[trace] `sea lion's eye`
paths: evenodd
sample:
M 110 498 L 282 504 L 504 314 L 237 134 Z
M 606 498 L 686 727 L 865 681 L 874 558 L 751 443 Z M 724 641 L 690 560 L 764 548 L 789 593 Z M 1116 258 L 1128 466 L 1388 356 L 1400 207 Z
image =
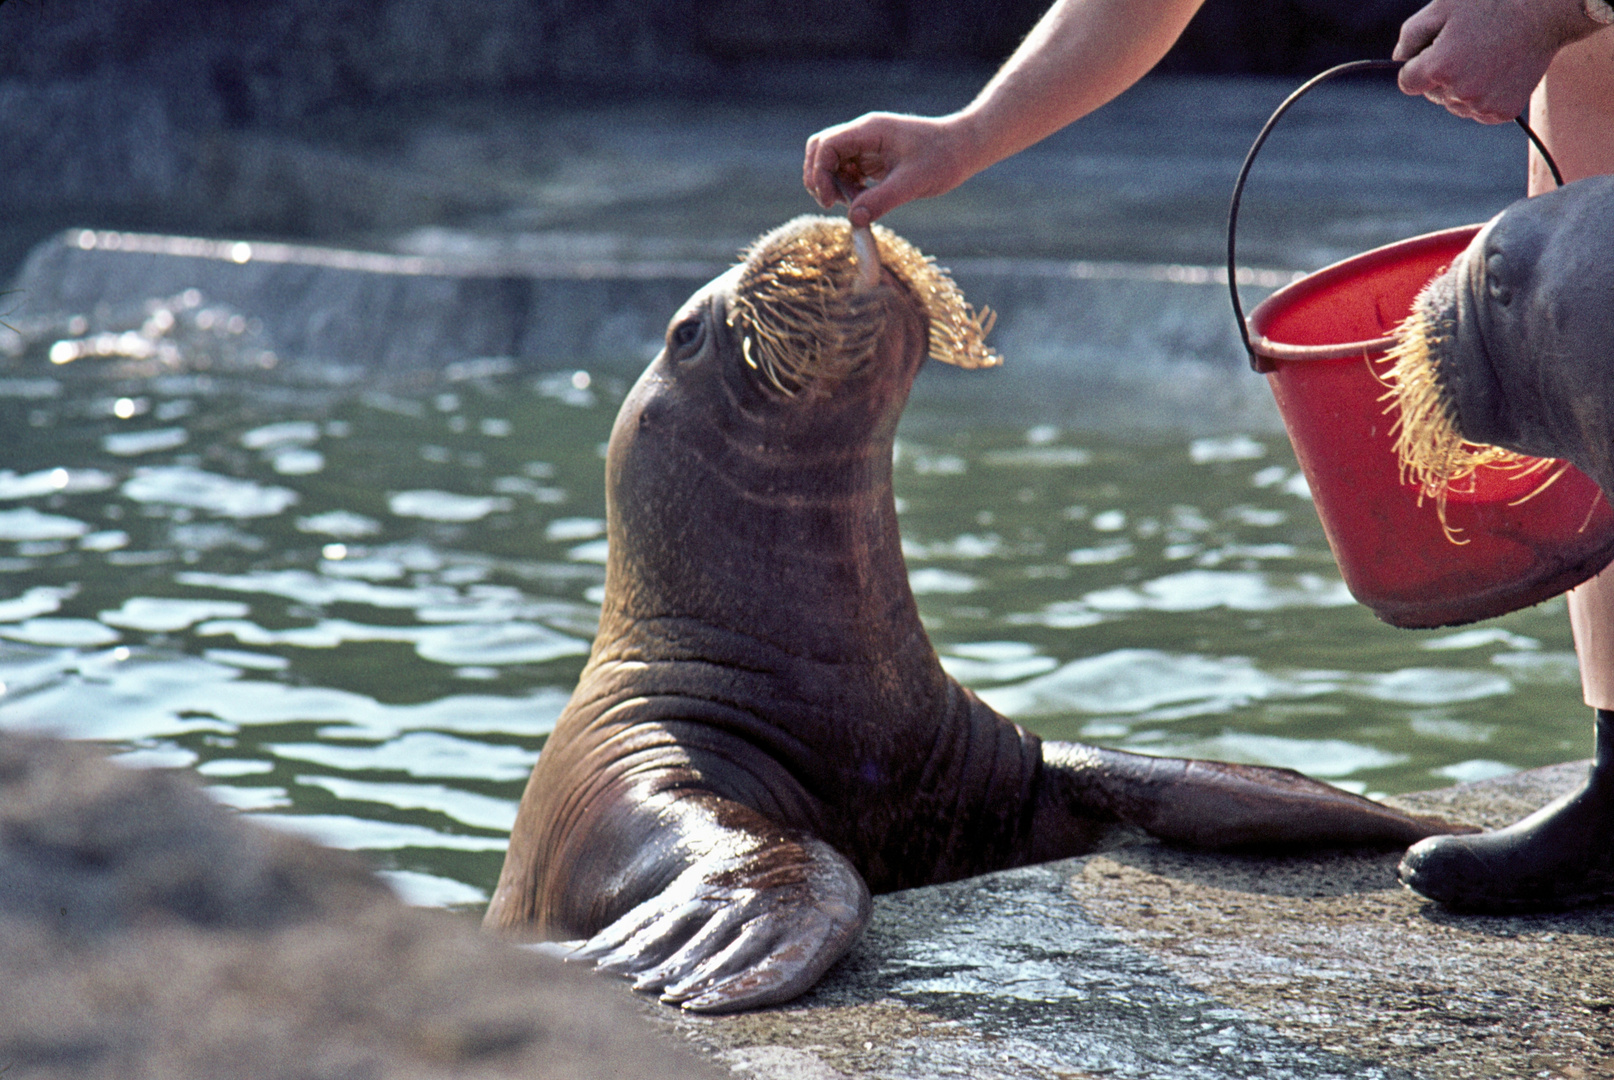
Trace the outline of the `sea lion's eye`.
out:
M 670 344 L 675 359 L 686 359 L 697 351 L 704 337 L 704 321 L 699 318 L 692 318 L 676 325 L 670 335 Z

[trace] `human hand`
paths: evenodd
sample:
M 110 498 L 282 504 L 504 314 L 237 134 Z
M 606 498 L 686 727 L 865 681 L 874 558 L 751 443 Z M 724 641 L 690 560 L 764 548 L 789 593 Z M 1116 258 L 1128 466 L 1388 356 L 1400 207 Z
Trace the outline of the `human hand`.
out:
M 1404 22 L 1392 58 L 1407 61 L 1399 73 L 1399 86 L 1408 95 L 1422 95 L 1460 116 L 1486 123 L 1507 123 L 1524 111 L 1533 92 L 1559 48 L 1601 28 L 1586 12 L 1582 0 L 1433 0 Z
M 850 191 L 861 192 L 852 198 L 849 216 L 855 227 L 864 227 L 892 209 L 914 199 L 944 194 L 972 175 L 965 153 L 967 138 L 964 121 L 958 116 L 935 118 L 886 113 L 869 113 L 852 121 L 822 130 L 807 140 L 802 179 L 809 193 L 827 210 L 841 197 L 835 181 L 838 176 Z

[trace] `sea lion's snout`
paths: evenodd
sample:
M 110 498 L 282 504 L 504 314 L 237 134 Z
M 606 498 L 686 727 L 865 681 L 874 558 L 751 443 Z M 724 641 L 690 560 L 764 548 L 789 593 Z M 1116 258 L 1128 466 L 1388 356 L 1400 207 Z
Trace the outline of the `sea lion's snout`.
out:
M 726 323 L 737 338 L 744 364 L 777 392 L 792 398 L 811 385 L 837 383 L 866 366 L 876 352 L 885 327 L 891 288 L 884 283 L 878 257 L 858 251 L 849 225 L 833 218 L 799 218 L 763 236 L 748 250 L 730 294 Z
M 1562 473 L 1552 459 L 1571 461 L 1607 491 L 1614 490 L 1614 453 L 1605 434 L 1614 411 L 1607 343 L 1614 338 L 1614 273 L 1608 256 L 1614 231 L 1607 209 L 1614 196 L 1614 177 L 1595 177 L 1514 204 L 1483 227 L 1443 273 L 1428 284 L 1401 328 L 1388 375 L 1398 413 L 1397 450 L 1407 477 L 1442 508 L 1445 493 L 1464 483 L 1480 465 L 1541 471 L 1542 487 Z
M 793 397 L 811 384 L 839 381 L 864 368 L 877 352 L 895 290 L 904 290 L 921 311 L 928 330 L 929 357 L 968 368 L 995 366 L 1002 360 L 983 343 L 994 319 L 990 311 L 977 312 L 966 303 L 949 276 L 909 243 L 880 226 L 856 231 L 843 219 L 809 216 L 798 218 L 762 236 L 747 252 L 733 287 L 726 323 L 737 337 L 745 363 L 776 391 Z

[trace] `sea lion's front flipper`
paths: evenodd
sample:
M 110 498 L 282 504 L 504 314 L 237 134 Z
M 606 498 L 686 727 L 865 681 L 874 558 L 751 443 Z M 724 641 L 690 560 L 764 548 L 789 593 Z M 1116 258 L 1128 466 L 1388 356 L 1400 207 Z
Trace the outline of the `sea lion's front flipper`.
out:
M 1431 835 L 1471 832 L 1475 829 L 1431 817 L 1409 815 L 1287 769 L 1135 754 L 1068 743 L 1043 743 L 1044 775 L 1034 831 L 1056 842 L 1066 820 L 1106 813 L 1161 840 L 1207 849 L 1309 845 L 1366 845 L 1405 846 Z
M 535 769 L 517 814 L 503 870 L 483 925 L 519 939 L 583 940 L 566 958 L 591 962 L 693 1012 L 720 1012 L 776 1004 L 802 994 L 853 944 L 872 913 L 869 888 L 851 862 L 802 823 L 812 821 L 818 806 L 782 766 L 749 742 L 715 726 L 718 719 L 739 727 L 747 715 L 674 695 L 630 697 L 580 736 L 567 730 L 576 713 L 563 716 Z
M 776 1004 L 794 998 L 812 986 L 854 943 L 872 913 L 869 891 L 847 858 L 809 834 L 781 830 L 767 836 L 728 835 L 684 870 L 661 892 L 649 898 L 568 954 L 568 960 L 595 961 L 598 970 L 632 979 L 636 990 L 660 992 L 662 1001 L 696 1012 L 717 1013 Z

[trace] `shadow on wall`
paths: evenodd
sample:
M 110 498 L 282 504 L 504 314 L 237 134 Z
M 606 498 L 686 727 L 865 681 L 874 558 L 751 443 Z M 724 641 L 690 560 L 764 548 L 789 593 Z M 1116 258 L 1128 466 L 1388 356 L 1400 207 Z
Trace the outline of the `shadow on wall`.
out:
M 833 100 L 846 93 L 848 116 L 866 101 L 847 81 L 844 65 L 876 65 L 977 86 L 1034 22 L 1049 0 L 481 0 L 476 3 L 424 0 L 0 0 L 0 225 L 0 266 L 13 266 L 32 245 L 65 226 L 331 239 L 502 212 L 513 196 L 495 183 L 450 182 L 397 160 L 409 118 L 452 102 L 513 100 L 565 107 L 611 95 L 798 100 L 802 79 L 779 80 L 778 72 L 827 65 L 805 92 Z M 1166 71 L 1308 73 L 1340 58 L 1388 54 L 1400 21 L 1418 0 L 1210 0 L 1163 66 Z M 395 123 L 390 131 L 371 123 L 379 112 Z
M 472 4 L 432 0 L 233 0 L 179 5 L 166 0 L 15 0 L 0 12 L 0 69 L 11 74 L 4 84 L 54 85 L 68 98 L 93 86 L 104 92 L 133 83 L 148 85 L 178 124 L 274 125 L 346 104 L 418 94 L 446 94 L 573 85 L 644 90 L 694 88 L 736 62 L 829 59 L 913 60 L 931 64 L 994 64 L 1010 52 L 1047 5 L 1048 0 L 490 0 Z M 1345 58 L 1389 54 L 1399 22 L 1419 6 L 1417 0 L 1210 0 L 1166 61 L 1167 71 L 1299 75 Z

